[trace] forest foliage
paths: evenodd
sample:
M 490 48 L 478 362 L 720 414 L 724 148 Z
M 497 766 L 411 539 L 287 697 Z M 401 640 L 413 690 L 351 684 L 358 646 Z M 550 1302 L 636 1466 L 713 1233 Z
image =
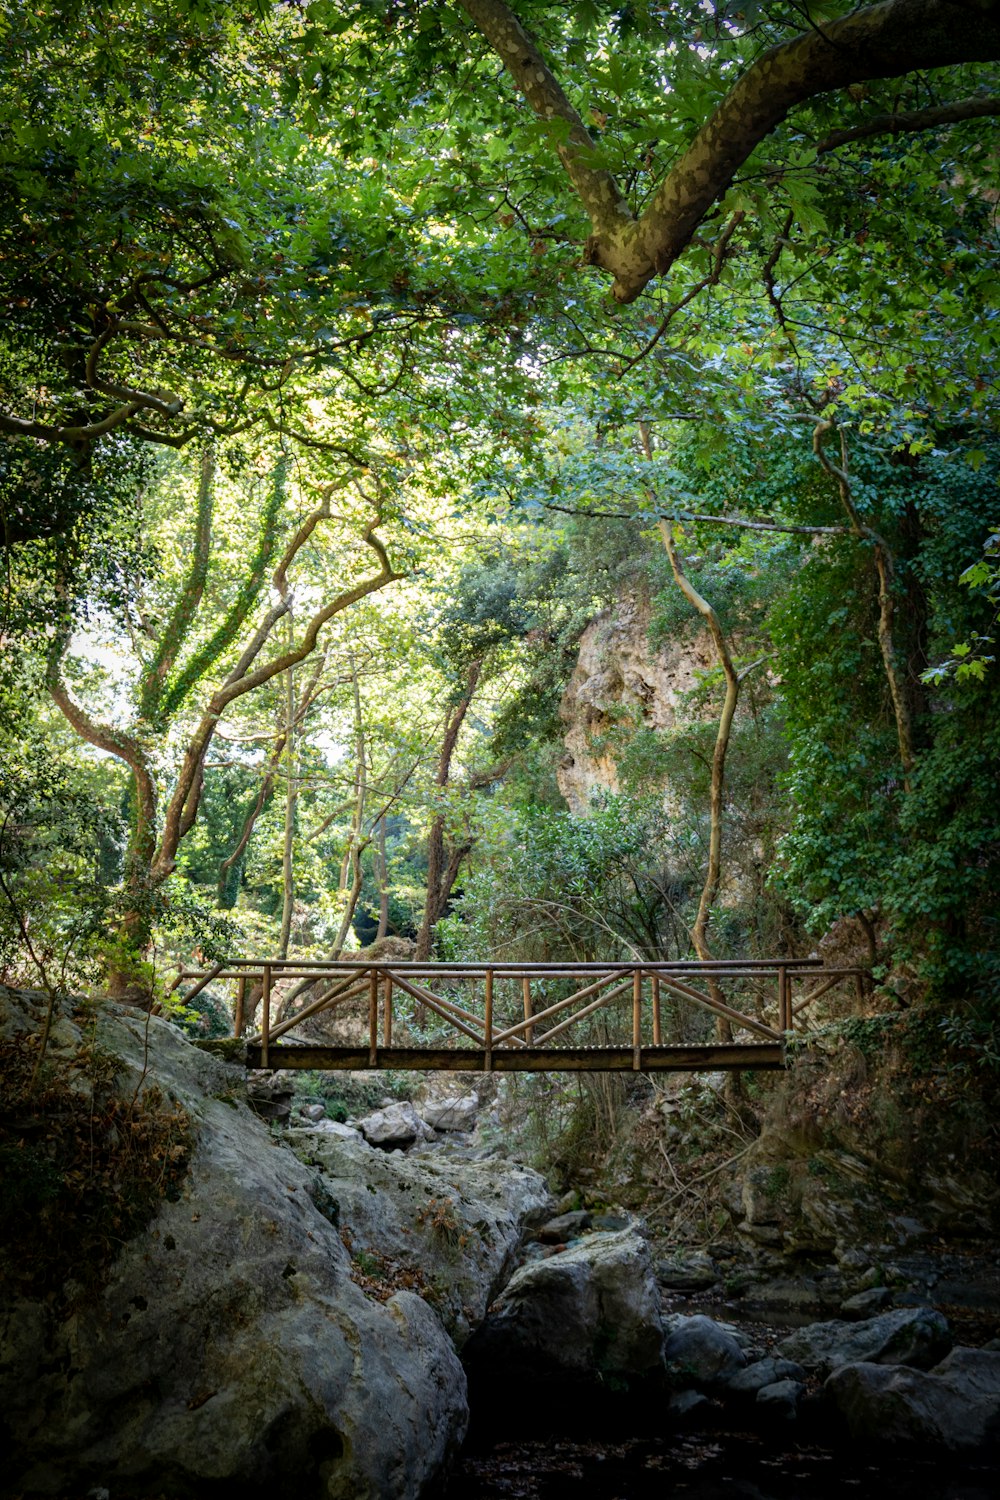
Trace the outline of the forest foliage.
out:
M 708 889 L 707 937 L 720 955 L 801 955 L 837 924 L 852 923 L 893 1004 L 927 998 L 991 1031 L 998 999 L 997 671 L 998 87 L 1000 17 L 990 0 L 718 5 L 572 4 L 366 0 L 260 6 L 247 0 L 48 0 L 0 9 L 0 522 L 4 569 L 0 623 L 0 962 L 6 980 L 161 997 L 170 962 L 236 951 L 327 955 L 392 932 L 445 956 L 689 957 Z M 714 611 L 740 687 L 716 818 L 709 813 L 725 668 L 706 670 L 670 732 L 626 708 L 599 729 L 616 778 L 586 816 L 571 816 L 558 793 L 562 697 L 588 623 L 640 598 L 649 608 L 651 654 L 704 628 L 677 583 L 678 568 Z M 710 890 L 714 828 L 722 863 Z

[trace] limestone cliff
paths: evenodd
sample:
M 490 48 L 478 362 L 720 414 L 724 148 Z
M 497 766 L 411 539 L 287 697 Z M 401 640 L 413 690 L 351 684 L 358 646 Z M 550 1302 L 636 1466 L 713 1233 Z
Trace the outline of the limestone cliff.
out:
M 655 730 L 669 730 L 691 712 L 682 707 L 685 696 L 697 685 L 698 676 L 716 664 L 711 639 L 704 629 L 654 650 L 650 643 L 651 612 L 648 598 L 640 594 L 626 596 L 591 622 L 580 639 L 578 662 L 562 698 L 559 714 L 566 726 L 564 755 L 557 770 L 558 785 L 573 814 L 587 813 L 594 790 L 620 791 L 618 764 L 609 734 L 625 715 L 632 724 Z

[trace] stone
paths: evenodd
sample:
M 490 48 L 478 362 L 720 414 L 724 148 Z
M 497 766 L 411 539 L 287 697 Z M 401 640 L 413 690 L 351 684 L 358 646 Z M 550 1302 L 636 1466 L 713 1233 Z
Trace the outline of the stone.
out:
M 585 1230 L 591 1226 L 591 1214 L 585 1210 L 574 1210 L 560 1215 L 547 1221 L 535 1231 L 537 1240 L 546 1244 L 564 1243 L 573 1238 L 577 1238 Z
M 162 1202 L 150 1224 L 123 1247 L 99 1292 L 77 1291 L 72 1313 L 64 1315 L 51 1303 L 8 1299 L 3 1316 L 5 1360 L 0 1376 L 0 1400 L 8 1430 L 3 1463 L 13 1492 L 80 1494 L 95 1486 L 117 1493 L 271 1492 L 278 1500 L 310 1492 L 334 1500 L 379 1496 L 418 1500 L 465 1436 L 468 1414 L 464 1372 L 443 1324 L 427 1301 L 407 1290 L 376 1301 L 355 1282 L 349 1250 L 317 1198 L 316 1175 L 241 1102 L 242 1074 L 192 1045 L 165 1020 L 108 1004 L 98 1013 L 97 1044 L 122 1060 L 121 1086 L 129 1094 L 155 1086 L 187 1111 L 195 1135 L 190 1163 L 176 1200 Z
M 535 1382 L 555 1374 L 586 1381 L 647 1377 L 661 1370 L 663 1336 L 658 1293 L 645 1239 L 634 1228 L 609 1234 L 595 1233 L 559 1254 L 524 1265 L 515 1273 L 466 1349 L 466 1360 L 479 1367 L 503 1371 L 505 1382 Z
M 708 1254 L 696 1252 L 674 1258 L 662 1260 L 656 1263 L 656 1277 L 662 1288 L 672 1291 L 692 1291 L 705 1290 L 717 1284 L 720 1278 L 719 1268 Z
M 691 1384 L 707 1388 L 724 1385 L 746 1364 L 746 1356 L 733 1334 L 708 1317 L 700 1314 L 673 1320 L 673 1327 L 664 1345 L 664 1358 L 669 1375 L 675 1384 Z
M 807 1370 L 824 1376 L 843 1365 L 861 1361 L 886 1365 L 911 1365 L 928 1369 L 943 1356 L 951 1344 L 949 1325 L 943 1315 L 932 1308 L 894 1309 L 864 1321 L 853 1323 L 840 1320 L 814 1324 L 797 1330 L 777 1345 L 777 1354 L 801 1363 Z
M 291 1114 L 291 1102 L 294 1095 L 294 1084 L 281 1075 L 257 1072 L 246 1075 L 246 1096 L 251 1108 L 262 1119 L 280 1123 L 288 1120 Z
M 426 1138 L 426 1127 L 410 1101 L 392 1103 L 355 1122 L 356 1127 L 371 1144 L 386 1147 L 402 1144 Z
M 879 1286 L 872 1286 L 855 1294 L 844 1301 L 841 1306 L 841 1312 L 848 1318 L 867 1318 L 885 1308 L 893 1299 L 893 1294 L 890 1288 Z
M 768 1356 L 756 1360 L 735 1373 L 727 1382 L 727 1392 L 739 1396 L 756 1396 L 760 1390 L 784 1381 L 803 1382 L 806 1372 L 802 1366 L 790 1360 Z
M 870 1363 L 852 1363 L 833 1371 L 823 1389 L 845 1418 L 853 1439 L 900 1448 L 920 1445 L 966 1455 L 995 1451 L 1000 1445 L 1000 1353 L 980 1349 L 956 1348 L 930 1372 L 903 1367 L 891 1367 Z
M 467 1132 L 475 1129 L 478 1113 L 478 1101 L 474 1093 L 458 1096 L 427 1100 L 421 1106 L 421 1116 L 427 1124 L 435 1130 L 446 1132 Z
M 668 1413 L 675 1418 L 684 1418 L 709 1406 L 709 1399 L 701 1392 L 691 1389 L 685 1389 L 671 1394 L 667 1404 Z
M 310 1167 L 317 1171 L 340 1206 L 341 1220 L 350 1233 L 353 1254 L 385 1259 L 423 1288 L 456 1345 L 462 1345 L 514 1268 L 525 1218 L 550 1205 L 545 1180 L 535 1171 L 495 1159 L 457 1161 L 445 1150 L 390 1153 L 361 1139 L 312 1129 L 295 1133 L 293 1140 Z
M 326 1113 L 325 1106 L 319 1103 L 306 1104 L 302 1106 L 299 1112 L 303 1119 L 313 1122 L 318 1121 L 324 1118 Z
M 805 1386 L 802 1382 L 792 1379 L 784 1379 L 758 1389 L 756 1396 L 756 1405 L 772 1417 L 784 1420 L 791 1420 L 796 1417 L 799 1403 L 805 1391 Z

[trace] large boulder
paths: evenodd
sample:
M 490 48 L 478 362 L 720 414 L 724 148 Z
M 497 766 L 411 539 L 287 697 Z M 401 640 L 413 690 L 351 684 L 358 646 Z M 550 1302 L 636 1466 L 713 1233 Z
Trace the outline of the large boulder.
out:
M 797 1330 L 777 1345 L 777 1353 L 804 1366 L 808 1370 L 825 1376 L 841 1366 L 858 1362 L 928 1368 L 937 1363 L 951 1346 L 949 1324 L 941 1313 L 926 1307 L 896 1309 L 861 1322 L 832 1321 L 814 1324 Z
M 416 1140 L 429 1138 L 432 1132 L 417 1113 L 412 1103 L 407 1100 L 390 1104 L 356 1121 L 356 1127 L 370 1144 L 389 1148 L 412 1143 Z
M 195 1133 L 190 1165 L 175 1201 L 163 1201 L 151 1223 L 122 1249 L 96 1293 L 66 1286 L 61 1298 L 7 1298 L 0 1314 L 0 1418 L 7 1475 L 14 1491 L 61 1495 L 98 1488 L 170 1495 L 216 1485 L 252 1496 L 312 1493 L 330 1500 L 379 1500 L 387 1495 L 417 1499 L 463 1438 L 468 1417 L 464 1374 L 444 1327 L 426 1300 L 403 1289 L 381 1301 L 367 1291 L 335 1224 L 335 1208 L 315 1169 L 303 1163 L 242 1103 L 243 1073 L 197 1050 L 165 1021 L 108 1006 L 101 1014 L 97 1043 L 123 1060 L 121 1086 L 129 1092 L 155 1085 L 187 1111 Z M 73 1023 L 61 1016 L 60 1039 Z
M 463 1344 L 508 1275 L 521 1240 L 523 1221 L 544 1210 L 551 1199 L 544 1179 L 535 1171 L 497 1160 L 461 1162 L 444 1150 L 425 1155 L 384 1152 L 355 1139 L 321 1130 L 297 1130 L 293 1137 L 297 1152 L 316 1169 L 339 1207 L 339 1220 L 350 1240 L 352 1253 L 376 1276 L 390 1269 L 423 1290 L 457 1345 Z
M 739 1343 L 731 1333 L 706 1316 L 675 1317 L 664 1347 L 664 1358 L 668 1372 L 674 1383 L 702 1388 L 709 1388 L 724 1385 L 746 1365 L 746 1357 Z
M 634 1227 L 613 1233 L 595 1233 L 562 1252 L 524 1266 L 515 1273 L 466 1351 L 467 1363 L 502 1371 L 515 1390 L 521 1381 L 535 1383 L 554 1374 L 585 1382 L 599 1380 L 613 1384 L 651 1375 L 661 1369 L 663 1336 L 657 1289 L 646 1242 Z
M 896 1446 L 917 1444 L 966 1454 L 1000 1447 L 1000 1352 L 957 1347 L 932 1372 L 867 1363 L 848 1364 L 836 1370 L 826 1381 L 824 1389 L 846 1419 L 854 1439 Z
M 468 1132 L 473 1130 L 477 1122 L 479 1104 L 476 1095 L 471 1093 L 462 1095 L 430 1098 L 422 1102 L 420 1109 L 421 1116 L 435 1131 L 450 1132 Z

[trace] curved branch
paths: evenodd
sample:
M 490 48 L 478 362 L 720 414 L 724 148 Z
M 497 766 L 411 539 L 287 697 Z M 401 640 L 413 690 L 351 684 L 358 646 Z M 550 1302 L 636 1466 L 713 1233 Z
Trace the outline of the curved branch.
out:
M 499 0 L 460 0 L 541 120 L 560 118 L 570 123 L 570 144 L 558 149 L 594 230 L 587 247 L 586 260 L 612 274 L 614 299 L 631 303 L 654 277 L 665 274 L 684 250 L 715 203 L 726 193 L 738 168 L 796 106 L 816 96 L 870 80 L 898 77 L 908 72 L 1000 58 L 1000 9 L 995 0 L 887 0 L 861 7 L 767 50 L 747 69 L 664 178 L 638 222 L 630 218 L 616 184 L 591 181 L 587 159 L 594 145 L 520 24 Z
M 624 223 L 635 222 L 628 202 L 610 172 L 595 165 L 598 149 L 580 117 L 549 68 L 537 45 L 503 0 L 458 0 L 462 7 L 489 43 L 538 117 L 547 122 L 561 121 L 568 130 L 564 143 L 556 147 L 596 233 L 617 233 Z
M 61 665 L 66 640 L 63 635 L 52 644 L 47 663 L 47 685 L 52 699 L 79 736 L 97 748 L 115 756 L 128 766 L 132 774 L 135 791 L 136 821 L 129 848 L 129 860 L 146 865 L 152 856 L 155 847 L 157 812 L 157 792 L 154 778 L 145 753 L 139 742 L 125 732 L 93 720 L 71 696 L 62 678 Z
M 859 125 L 834 132 L 816 145 L 817 155 L 827 154 L 855 141 L 885 134 L 915 133 L 947 125 L 1000 115 L 1000 98 L 977 95 L 950 104 L 923 109 L 878 115 Z

